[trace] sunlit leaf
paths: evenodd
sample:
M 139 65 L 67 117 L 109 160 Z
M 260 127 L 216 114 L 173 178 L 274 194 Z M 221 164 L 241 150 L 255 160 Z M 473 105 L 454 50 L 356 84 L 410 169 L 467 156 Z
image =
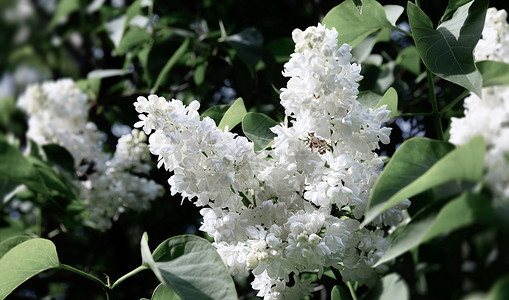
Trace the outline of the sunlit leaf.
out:
M 425 138 L 413 138 L 406 141 L 399 147 L 375 184 L 362 225 L 366 225 L 382 212 L 398 204 L 402 201 L 436 186 L 455 180 L 461 180 L 476 181 L 481 179 L 483 170 L 485 149 L 485 143 L 483 137 L 477 136 L 467 143 L 453 150 L 453 146 L 449 143 Z
M 0 258 L 0 283 L 0 299 L 4 298 L 25 281 L 37 274 L 48 269 L 59 267 L 59 261 L 55 246 L 51 241 L 46 239 L 37 238 L 25 241 L 12 248 Z
M 48 29 L 51 30 L 64 18 L 67 16 L 80 8 L 80 4 L 79 0 L 59 0 L 59 1 L 49 25 L 48 24 Z
M 366 300 L 403 300 L 410 299 L 410 293 L 407 285 L 403 279 L 396 273 L 392 273 L 383 277 L 378 283 L 371 291 Z
M 218 128 L 224 131 L 228 126 L 228 131 L 231 131 L 237 124 L 241 123 L 243 119 L 247 112 L 242 98 L 238 98 L 228 109 L 223 116 L 218 126 Z
M 456 9 L 452 17 L 434 29 L 432 22 L 429 18 L 421 9 L 411 2 L 408 2 L 407 10 L 410 25 L 417 50 L 421 58 L 428 69 L 440 77 L 457 84 L 479 95 L 481 94 L 482 80 L 481 75 L 474 63 L 473 54 L 473 50 L 481 35 L 484 24 L 488 0 L 475 0 L 463 5 Z
M 378 108 L 384 105 L 387 105 L 386 109 L 391 111 L 389 117 L 394 117 L 398 115 L 398 97 L 397 93 L 395 89 L 391 87 L 386 92 L 379 102 L 374 108 Z
M 352 0 L 347 0 L 330 10 L 321 22 L 328 28 L 334 27 L 338 32 L 338 44 L 340 45 L 346 43 L 353 47 L 357 45 L 369 35 L 383 28 L 391 28 L 392 25 L 388 19 L 383 6 L 374 0 L 364 0 L 360 9 L 360 11 Z
M 3 256 L 10 250 L 16 246 L 30 239 L 31 239 L 31 237 L 26 235 L 16 235 L 18 236 L 13 236 L 7 239 L 0 242 L 0 258 Z
M 174 291 L 167 287 L 162 283 L 156 287 L 150 300 L 179 300 L 182 299 L 178 297 L 178 296 Z

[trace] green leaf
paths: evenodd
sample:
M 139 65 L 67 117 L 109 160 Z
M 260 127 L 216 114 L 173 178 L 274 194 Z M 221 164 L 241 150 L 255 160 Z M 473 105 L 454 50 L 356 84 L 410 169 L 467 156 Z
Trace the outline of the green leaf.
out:
M 132 26 L 122 38 L 116 50 L 118 55 L 123 55 L 133 48 L 139 45 L 151 40 L 151 35 L 141 28 L 137 26 Z
M 497 280 L 490 289 L 488 295 L 487 300 L 505 300 L 509 294 L 509 275 L 505 275 Z
M 248 137 L 254 144 L 254 150 L 257 151 L 265 149 L 273 140 L 276 135 L 269 129 L 275 126 L 279 124 L 279 123 L 273 120 L 264 114 L 252 112 L 248 112 L 244 117 L 242 121 L 242 129 L 246 137 Z
M 454 180 L 463 180 L 476 181 L 481 180 L 482 176 L 486 146 L 484 140 L 481 136 L 477 136 L 464 145 L 452 150 L 453 146 L 446 142 L 433 140 L 425 138 L 413 138 L 406 141 L 399 147 L 375 184 L 362 226 L 366 225 L 381 213 L 405 200 L 429 189 Z
M 330 10 L 324 18 L 322 22 L 328 28 L 334 27 L 338 32 L 338 44 L 340 45 L 346 43 L 353 47 L 357 46 L 364 39 L 371 34 L 383 28 L 391 28 L 392 25 L 388 19 L 383 6 L 374 0 L 364 0 L 360 9 L 360 11 L 352 0 L 347 0 Z
M 70 178 L 75 178 L 76 176 L 74 159 L 71 153 L 65 148 L 57 144 L 49 144 L 41 146 L 46 156 L 50 163 L 54 165 L 58 168 L 60 172 L 64 174 Z
M 440 21 L 441 24 L 444 21 L 449 19 L 454 13 L 458 8 L 473 0 L 449 0 L 448 3 L 448 5 Z
M 410 46 L 406 48 L 399 52 L 396 58 L 396 64 L 404 68 L 408 71 L 412 73 L 417 76 L 422 72 L 421 69 L 421 61 L 419 55 L 415 46 Z
M 358 94 L 357 99 L 363 106 L 365 108 L 369 108 L 374 109 L 380 102 L 383 96 L 373 91 L 369 90 L 367 91 L 362 91 Z
M 482 195 L 465 192 L 449 202 L 438 212 L 434 208 L 434 204 L 430 205 L 431 209 L 427 209 L 415 216 L 409 224 L 400 232 L 384 255 L 374 266 L 375 267 L 392 259 L 410 250 L 439 236 L 470 225 L 476 223 L 488 223 L 495 218 L 492 207 L 490 204 L 490 199 Z
M 294 41 L 290 38 L 280 38 L 269 42 L 266 46 L 267 51 L 273 56 L 274 60 L 278 63 L 284 63 L 289 61 L 291 55 L 294 51 L 295 45 Z
M 27 160 L 32 163 L 48 189 L 53 190 L 60 192 L 68 198 L 73 200 L 75 197 L 73 192 L 68 185 L 65 179 L 58 175 L 52 168 L 42 161 L 34 157 L 28 156 Z
M 224 104 L 225 105 L 218 105 L 208 108 L 207 110 L 200 114 L 200 117 L 202 121 L 205 117 L 209 117 L 215 121 L 216 125 L 218 125 L 226 112 L 231 106 L 232 105 L 228 105 Z
M 503 62 L 493 61 L 480 61 L 475 63 L 476 65 L 482 75 L 483 83 L 483 87 L 495 86 L 500 85 L 509 85 L 509 65 Z
M 159 280 L 174 291 L 181 299 L 215 299 L 222 300 L 237 299 L 237 295 L 234 283 L 221 258 L 214 247 L 205 239 L 192 235 L 183 235 L 174 237 L 166 240 L 157 247 L 152 255 L 148 246 L 147 235 L 145 233 L 141 241 L 141 248 L 143 263 L 151 268 Z
M 190 39 L 185 39 L 184 41 L 179 48 L 178 48 L 167 62 L 160 72 L 151 91 L 151 93 L 155 93 L 159 87 L 163 82 L 166 78 L 168 74 L 171 70 L 176 64 L 183 56 L 186 52 L 188 48 L 190 43 Z
M 340 286 L 336 285 L 337 286 L 334 286 L 331 292 L 331 300 L 350 300 L 351 298 L 349 294 Z
M 396 26 L 396 23 L 397 21 L 404 11 L 404 7 L 403 7 L 399 5 L 385 5 L 383 6 L 386 14 L 387 20 L 392 24 L 390 25 Z
M 5 139 L 0 137 L 0 161 L 3 161 L 0 165 L 0 179 L 15 182 L 21 184 L 25 184 L 28 188 L 45 195 L 50 196 L 49 190 L 40 176 L 38 171 L 17 148 L 9 144 Z
M 120 69 L 99 69 L 91 71 L 87 75 L 87 79 L 96 79 L 112 77 L 117 76 L 122 76 L 128 73 L 126 70 Z
M 43 271 L 60 266 L 55 246 L 51 241 L 46 239 L 37 238 L 25 241 L 11 249 L 4 255 L 0 259 L 0 284 L 0 299 L 4 299 L 8 295 L 21 284 L 33 276 Z
M 473 54 L 473 50 L 481 35 L 484 23 L 488 2 L 487 0 L 476 0 L 463 5 L 456 9 L 452 18 L 440 24 L 435 31 L 431 19 L 418 7 L 414 3 L 408 2 L 407 10 L 410 25 L 418 52 L 421 58 L 428 69 L 440 77 L 444 79 L 459 85 L 481 96 L 482 80 L 481 75 L 474 63 Z
M 202 85 L 205 80 L 206 71 L 207 69 L 207 64 L 205 63 L 201 63 L 203 64 L 199 64 L 195 69 L 193 76 L 194 81 L 196 85 L 197 86 L 198 86 Z
M 244 103 L 242 98 L 238 98 L 228 109 L 224 114 L 218 126 L 222 131 L 226 131 L 226 127 L 228 127 L 227 131 L 231 131 L 237 124 L 241 123 L 244 117 L 247 113 Z
M 241 59 L 248 67 L 251 72 L 254 72 L 256 66 L 261 59 L 263 44 L 263 37 L 259 31 L 256 28 L 250 27 L 245 29 L 234 35 L 227 36 L 226 39 L 236 50 Z
M 383 277 L 373 289 L 370 293 L 366 299 L 371 300 L 402 300 L 409 299 L 410 295 L 408 287 L 404 280 L 396 273 L 392 273 Z
M 398 115 L 398 97 L 397 93 L 395 89 L 391 87 L 386 92 L 380 101 L 375 107 L 375 109 L 380 107 L 384 105 L 387 105 L 386 109 L 391 111 L 389 117 L 394 117 Z
M 31 239 L 31 237 L 26 235 L 16 235 L 18 236 L 13 236 L 1 242 L 0 243 L 0 259 L 10 250 L 19 244 L 20 244 L 30 239 Z
M 59 0 L 55 11 L 49 25 L 48 26 L 48 30 L 52 30 L 62 19 L 80 8 L 80 5 L 79 0 Z
M 179 298 L 177 294 L 172 290 L 168 288 L 162 283 L 157 286 L 152 295 L 151 300 L 179 300 L 182 298 Z

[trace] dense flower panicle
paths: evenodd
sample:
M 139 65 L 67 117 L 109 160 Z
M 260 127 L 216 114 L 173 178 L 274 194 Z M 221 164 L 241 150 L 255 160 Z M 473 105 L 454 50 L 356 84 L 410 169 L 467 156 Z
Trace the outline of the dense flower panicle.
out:
M 504 10 L 498 10 L 492 7 L 487 10 L 485 25 L 482 32 L 482 36 L 475 48 L 474 53 L 474 57 L 476 61 L 487 60 L 491 60 L 509 63 L 509 25 L 507 21 L 507 12 Z
M 199 104 L 195 101 L 186 106 L 179 100 L 167 100 L 159 96 L 139 97 L 134 105 L 141 116 L 135 127 L 142 128 L 149 137 L 149 150 L 159 158 L 159 164 L 175 174 L 169 178 L 172 194 L 180 193 L 200 206 L 203 219 L 201 229 L 214 238 L 214 245 L 232 274 L 254 274 L 252 285 L 264 299 L 298 299 L 312 292 L 312 284 L 301 281 L 298 276 L 301 272 L 316 271 L 321 276 L 325 267 L 333 266 L 348 274 L 348 279 L 363 284 L 372 284 L 378 275 L 371 267 L 384 253 L 391 241 L 380 230 L 358 229 L 372 189 L 383 163 L 373 151 L 378 148 L 379 142 L 389 143 L 390 128 L 382 127 L 390 113 L 384 106 L 374 110 L 362 106 L 357 100 L 360 66 L 351 63 L 350 46 L 337 46 L 337 32 L 320 25 L 303 30 L 295 30 L 292 35 L 297 46 L 282 74 L 290 78 L 287 87 L 282 90 L 281 101 L 287 113 L 286 121 L 270 129 L 277 135 L 270 149 L 255 154 L 253 144 L 244 137 L 219 130 L 211 118 L 200 119 L 198 112 Z M 373 222 L 372 228 L 392 226 L 400 222 L 402 210 L 409 206 L 407 201 Z
M 495 195 L 495 200 L 502 204 L 505 210 L 509 209 L 509 103 L 509 87 L 505 86 L 495 86 L 482 88 L 482 99 L 472 93 L 464 100 L 465 116 L 461 118 L 452 118 L 450 134 L 450 142 L 456 145 L 463 145 L 476 135 L 482 135 L 486 141 L 487 149 L 485 160 L 485 165 L 488 171 L 487 182 L 491 187 Z M 474 49 L 475 60 L 486 59 L 509 63 L 509 25 L 506 11 L 489 7 L 481 39 Z
M 69 78 L 52 82 L 46 82 L 42 84 L 30 86 L 18 101 L 18 106 L 24 110 L 29 116 L 27 137 L 33 140 L 39 145 L 55 143 L 65 148 L 73 155 L 79 181 L 80 192 L 79 197 L 86 202 L 87 208 L 90 213 L 89 220 L 90 225 L 102 229 L 110 228 L 112 218 L 116 217 L 126 209 L 143 210 L 150 208 L 149 202 L 155 199 L 162 190 L 161 186 L 150 180 L 131 173 L 146 174 L 150 171 L 150 154 L 146 142 L 146 135 L 136 130 L 119 138 L 114 155 L 102 151 L 105 134 L 99 131 L 94 123 L 88 121 L 88 98 Z

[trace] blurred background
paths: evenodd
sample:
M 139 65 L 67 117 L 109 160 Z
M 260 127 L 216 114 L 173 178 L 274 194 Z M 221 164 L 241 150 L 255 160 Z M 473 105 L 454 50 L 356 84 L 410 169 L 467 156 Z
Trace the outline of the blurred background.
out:
M 25 143 L 26 117 L 16 106 L 16 100 L 30 84 L 70 77 L 88 94 L 91 105 L 89 116 L 108 137 L 106 147 L 114 148 L 118 137 L 115 128 L 131 127 L 138 119 L 132 103 L 140 95 L 146 96 L 153 92 L 163 97 L 180 99 L 187 103 L 195 99 L 201 102 L 201 112 L 212 106 L 230 104 L 238 97 L 243 97 L 247 109 L 265 113 L 277 121 L 282 119 L 284 111 L 279 105 L 279 89 L 285 86 L 286 80 L 282 75 L 283 66 L 293 51 L 292 30 L 315 25 L 341 1 L 297 0 L 264 1 L 208 0 L 182 1 L 122 0 L 0 0 L 0 133 Z M 152 203 L 152 209 L 144 212 L 127 212 L 121 215 L 110 230 L 101 232 L 66 219 L 66 213 L 50 202 L 36 202 L 18 197 L 8 203 L 0 203 L 0 240 L 22 233 L 35 233 L 56 243 L 61 262 L 95 274 L 101 277 L 103 273 L 114 280 L 141 264 L 139 242 L 143 232 L 149 232 L 151 249 L 170 236 L 186 233 L 202 235 L 198 230 L 201 221 L 198 208 L 176 196 L 171 198 L 167 181 L 170 174 L 155 167 L 149 177 L 166 187 L 166 194 Z M 361 91 L 371 90 L 383 94 L 391 85 L 398 91 L 400 111 L 408 113 L 432 110 L 422 98 L 427 98 L 427 85 L 422 66 L 403 50 L 413 43 L 408 37 L 394 31 L 370 45 L 360 44 L 354 51 L 354 60 L 362 64 L 364 79 L 361 83 Z M 92 283 L 74 274 L 62 272 L 47 272 L 32 279 L 15 292 L 9 299 L 103 299 L 103 292 Z M 432 121 L 421 117 L 393 118 L 388 125 L 392 127 L 391 142 L 380 150 L 380 154 L 390 156 L 403 141 L 413 136 L 435 137 L 424 129 Z M 132 299 L 149 298 L 159 281 L 148 271 L 125 281 L 114 293 L 114 299 Z M 442 0 L 422 0 L 422 8 L 437 25 L 448 3 Z M 463 92 L 460 88 L 443 81 L 436 82 L 441 107 Z M 238 279 L 238 292 L 244 300 L 253 295 L 247 280 Z M 509 4 L 506 0 L 490 1 L 490 6 L 508 10 Z M 397 23 L 402 29 L 410 30 L 404 13 Z M 448 116 L 461 116 L 463 110 L 460 103 Z M 382 5 L 391 4 L 406 6 L 406 1 L 379 1 Z

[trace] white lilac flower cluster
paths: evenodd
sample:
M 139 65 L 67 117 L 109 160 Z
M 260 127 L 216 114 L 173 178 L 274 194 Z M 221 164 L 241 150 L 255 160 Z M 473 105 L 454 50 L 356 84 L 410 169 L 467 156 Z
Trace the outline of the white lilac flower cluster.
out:
M 337 46 L 337 32 L 320 25 L 303 30 L 294 30 L 293 36 L 296 46 L 289 62 L 285 65 L 284 76 L 290 77 L 287 87 L 282 90 L 281 103 L 286 110 L 286 121 L 270 129 L 276 134 L 274 143 L 270 149 L 255 153 L 252 143 L 244 137 L 219 130 L 213 120 L 207 117 L 201 120 L 198 113 L 199 103 L 195 101 L 186 106 L 179 100 L 168 101 L 155 95 L 138 98 L 134 104 L 141 120 L 133 126 L 142 128 L 149 137 L 149 151 L 158 156 L 159 164 L 175 174 L 169 178 L 172 194 L 180 193 L 200 207 L 203 218 L 201 229 L 214 238 L 214 244 L 232 274 L 253 274 L 255 278 L 251 286 L 265 299 L 299 299 L 313 290 L 312 283 L 300 281 L 298 275 L 303 272 L 317 272 L 321 276 L 326 266 L 342 270 L 343 279 L 371 285 L 385 265 L 376 270 L 371 267 L 383 254 L 390 243 L 383 230 L 402 221 L 402 209 L 408 206 L 408 202 L 388 212 L 367 227 L 359 228 L 373 185 L 378 177 L 383 163 L 374 151 L 380 142 L 389 143 L 390 129 L 381 125 L 388 120 L 389 112 L 385 106 L 375 109 L 363 107 L 357 100 L 360 66 L 351 63 L 350 45 Z
M 487 182 L 491 187 L 497 200 L 506 207 L 509 203 L 509 86 L 495 86 L 493 87 L 486 87 L 482 89 L 482 99 L 472 93 L 464 100 L 465 116 L 461 118 L 452 118 L 450 134 L 450 142 L 456 145 L 463 145 L 476 135 L 482 135 L 486 141 L 487 149 L 485 160 L 485 165 L 488 171 Z M 476 59 L 486 59 L 509 63 L 509 25 L 507 21 L 507 11 L 488 8 L 486 19 L 481 39 L 474 49 L 474 55 Z
M 115 154 L 111 154 L 103 151 L 103 143 L 106 137 L 97 127 L 94 123 L 88 121 L 88 97 L 69 79 L 64 79 L 52 82 L 29 86 L 26 91 L 18 100 L 18 106 L 29 115 L 27 138 L 34 140 L 38 145 L 57 144 L 67 149 L 73 156 L 77 173 L 80 199 L 85 201 L 89 215 L 89 224 L 100 229 L 108 229 L 111 225 L 111 221 L 126 209 L 141 210 L 148 209 L 151 201 L 162 191 L 162 187 L 153 181 L 134 174 L 147 174 L 150 170 L 150 156 L 144 133 L 136 130 L 119 138 Z

